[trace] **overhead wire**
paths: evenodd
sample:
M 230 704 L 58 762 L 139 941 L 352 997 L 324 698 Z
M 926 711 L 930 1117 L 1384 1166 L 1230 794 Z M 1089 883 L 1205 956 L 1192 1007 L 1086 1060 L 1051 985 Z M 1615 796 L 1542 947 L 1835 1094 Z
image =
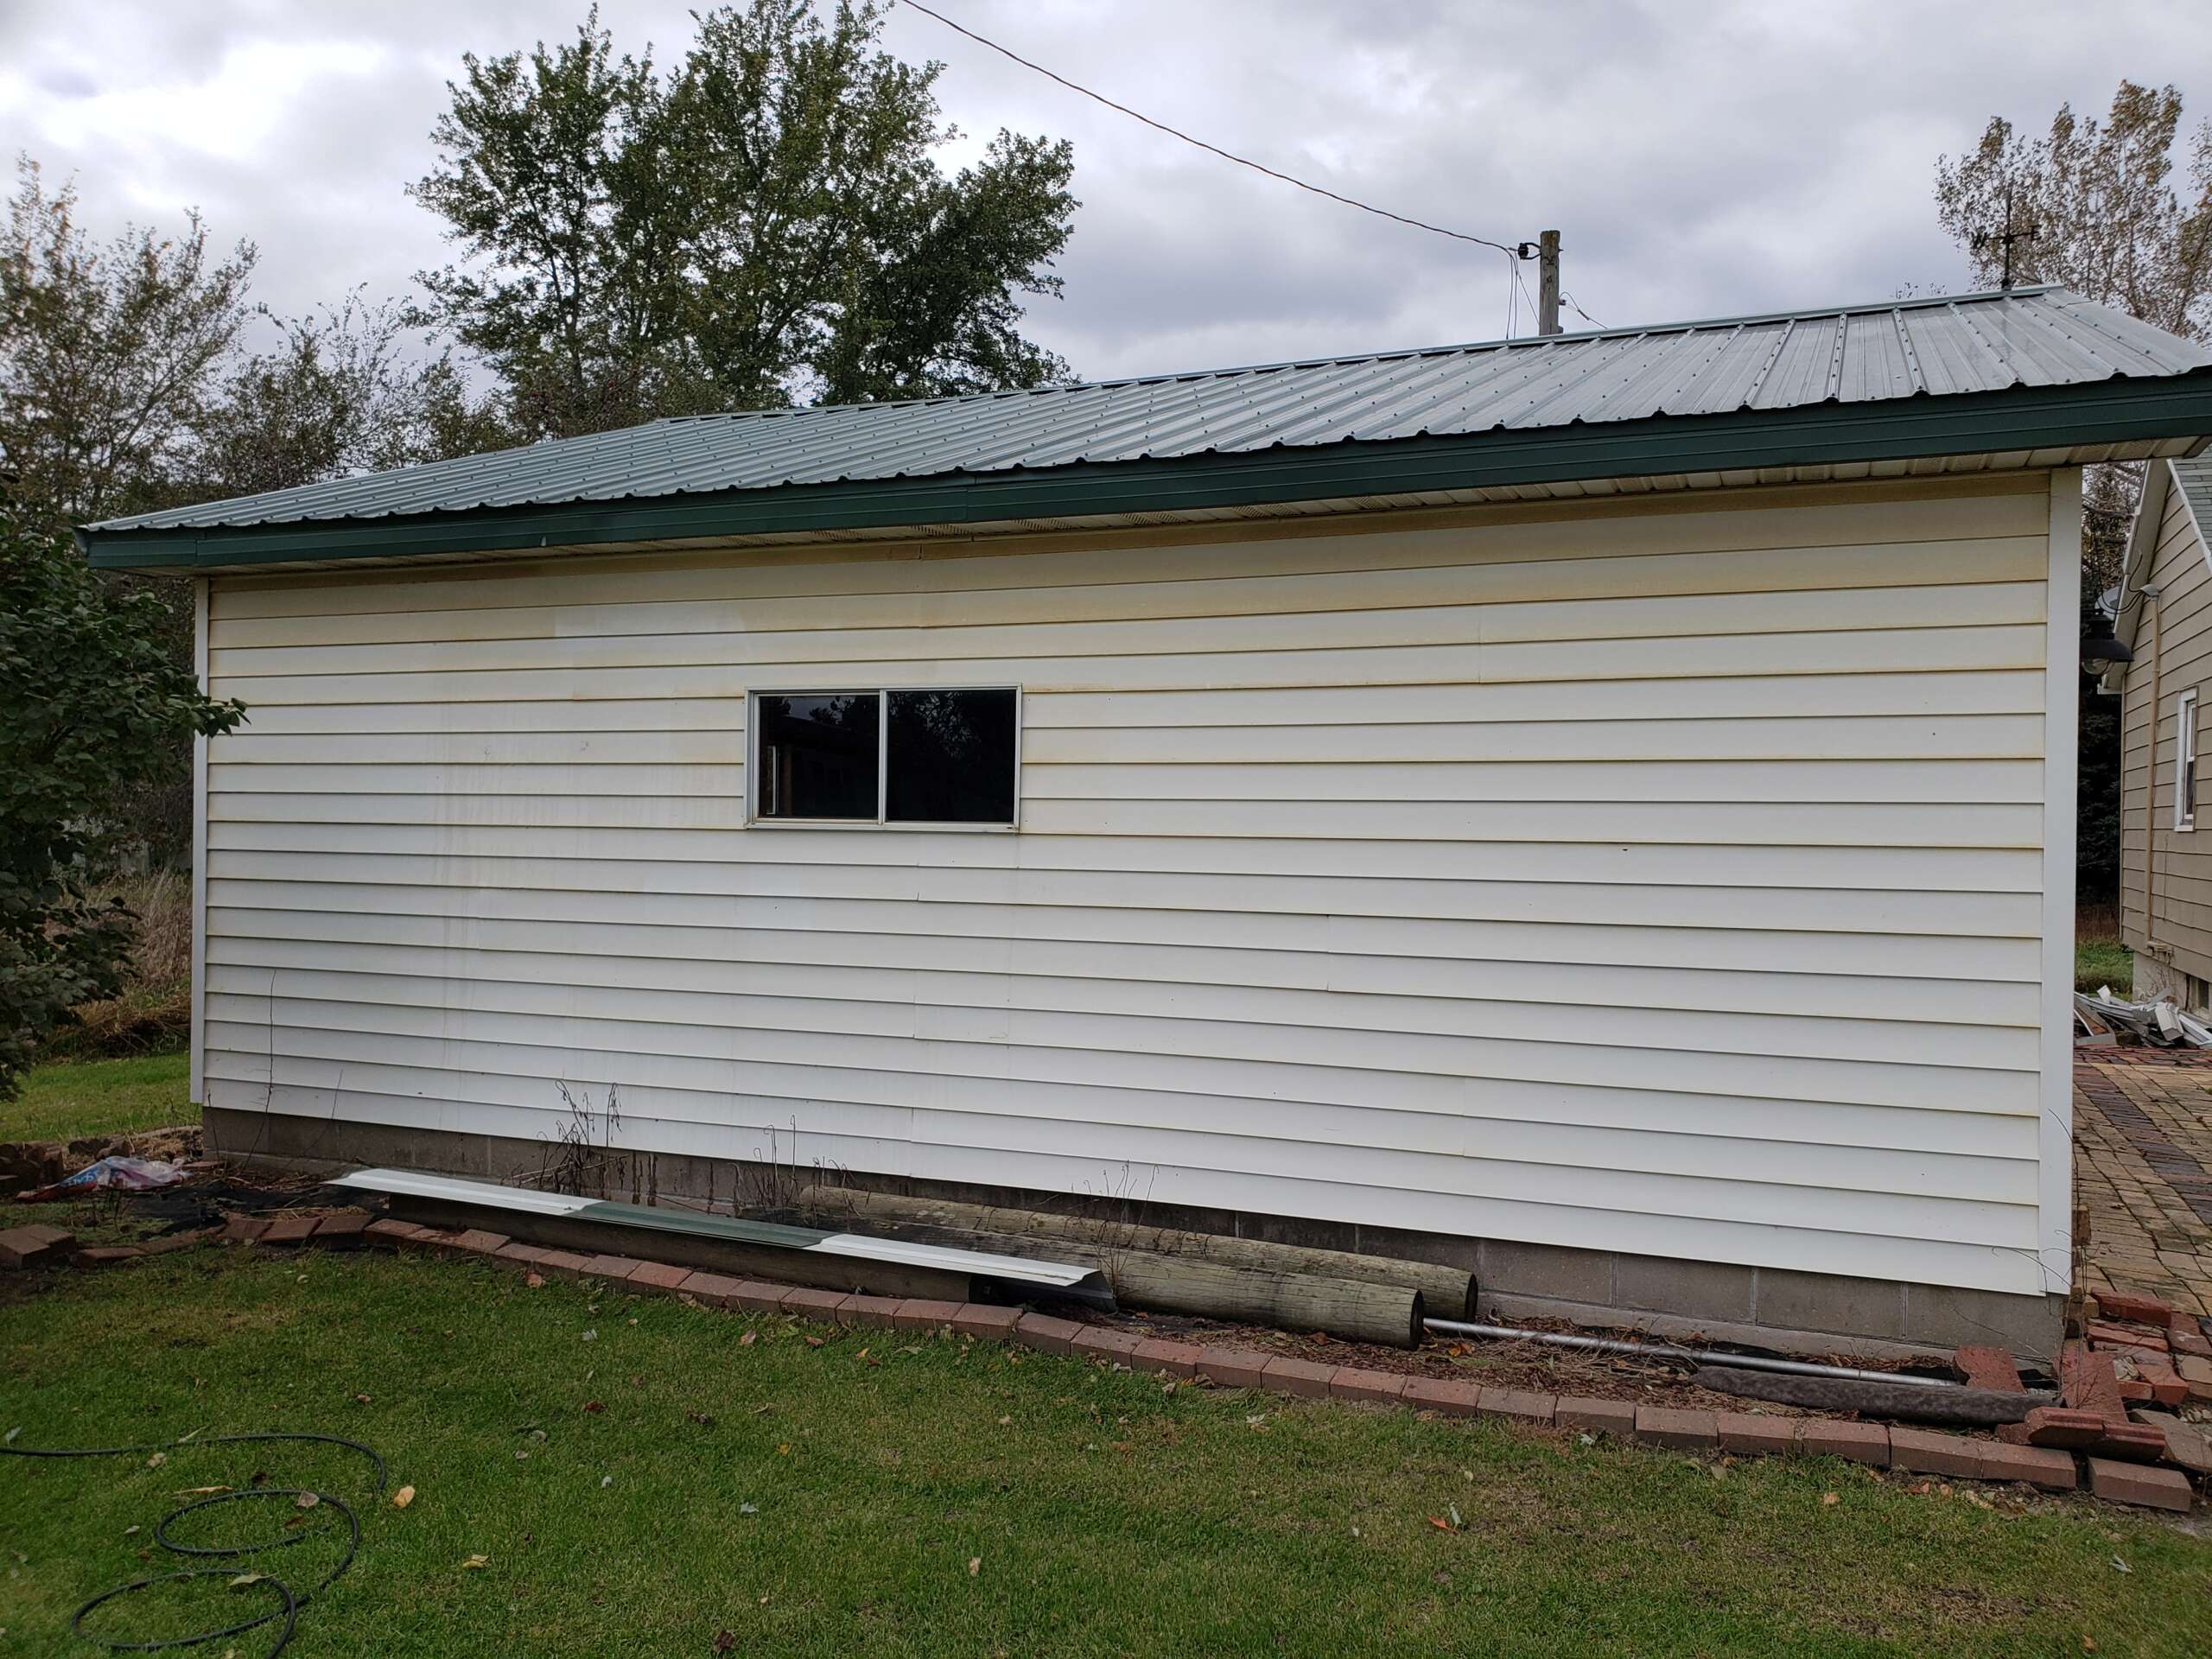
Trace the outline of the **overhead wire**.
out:
M 1516 251 L 1508 245 L 1402 214 L 1343 194 L 1228 150 L 1146 115 L 1074 81 L 963 26 L 917 0 L 903 0 L 906 4 L 992 51 L 1084 97 L 1199 149 L 1328 200 L 1421 231 L 1493 249 L 1514 257 Z

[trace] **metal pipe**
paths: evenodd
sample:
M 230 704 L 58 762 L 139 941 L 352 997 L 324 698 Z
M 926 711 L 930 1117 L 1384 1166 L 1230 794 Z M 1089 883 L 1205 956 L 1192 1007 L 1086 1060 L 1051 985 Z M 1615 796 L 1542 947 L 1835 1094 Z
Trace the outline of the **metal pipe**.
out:
M 1853 1368 L 1762 1356 L 1694 1350 L 1674 1345 L 1520 1329 L 1496 1325 L 1427 1318 L 1424 1328 L 1438 1334 L 1532 1341 L 1610 1354 L 1808 1376 L 1948 1389 L 1961 1386 L 1952 1380 L 1920 1375 Z

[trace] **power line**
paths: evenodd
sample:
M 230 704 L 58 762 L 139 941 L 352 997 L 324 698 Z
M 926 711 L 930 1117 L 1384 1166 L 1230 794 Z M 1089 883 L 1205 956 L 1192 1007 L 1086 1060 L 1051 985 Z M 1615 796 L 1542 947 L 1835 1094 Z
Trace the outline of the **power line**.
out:
M 1570 293 L 1562 290 L 1560 297 L 1580 316 L 1594 328 L 1603 329 L 1605 326 L 1589 315 Z
M 1516 251 L 1502 243 L 1423 221 L 1360 201 L 1226 150 L 1134 110 L 1071 80 L 961 25 L 916 0 L 903 0 L 906 4 L 981 45 L 1081 95 L 1192 146 L 1316 195 L 1415 229 L 1499 251 L 1511 257 Z

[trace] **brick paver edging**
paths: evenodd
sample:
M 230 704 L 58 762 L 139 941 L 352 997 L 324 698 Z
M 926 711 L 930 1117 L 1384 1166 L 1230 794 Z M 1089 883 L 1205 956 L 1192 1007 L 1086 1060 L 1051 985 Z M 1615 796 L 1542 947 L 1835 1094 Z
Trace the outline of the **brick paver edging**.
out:
M 779 1313 L 842 1327 L 932 1332 L 1014 1343 L 1041 1352 L 1083 1357 L 1147 1374 L 1351 1403 L 1404 1407 L 1447 1416 L 1478 1418 L 1618 1438 L 1694 1453 L 1830 1456 L 1945 1478 L 2023 1482 L 2050 1492 L 2081 1490 L 2081 1460 L 2069 1450 L 1840 1420 L 1667 1408 L 1329 1365 L 1286 1356 L 1194 1344 L 995 1306 L 882 1297 L 773 1284 L 625 1257 L 543 1249 L 480 1230 L 448 1231 L 353 1213 L 326 1217 L 232 1217 L 220 1235 L 226 1244 L 386 1248 L 485 1260 L 538 1274 L 619 1283 L 635 1294 L 675 1294 L 697 1304 L 749 1313 Z M 2193 1501 L 2189 1478 L 2178 1470 L 2090 1459 L 2091 1491 L 2100 1498 L 2183 1511 Z

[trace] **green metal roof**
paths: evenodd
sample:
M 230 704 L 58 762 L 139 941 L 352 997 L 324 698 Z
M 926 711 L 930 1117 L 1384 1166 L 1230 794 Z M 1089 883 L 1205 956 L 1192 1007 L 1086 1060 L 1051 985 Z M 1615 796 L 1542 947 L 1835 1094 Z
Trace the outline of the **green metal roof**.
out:
M 1903 459 L 2141 441 L 2212 430 L 2212 353 L 2059 289 L 2020 290 L 1065 385 L 934 400 L 766 410 L 657 421 L 642 427 L 105 522 L 78 531 L 96 564 L 178 569 L 636 541 L 1156 512 L 1634 475 Z

